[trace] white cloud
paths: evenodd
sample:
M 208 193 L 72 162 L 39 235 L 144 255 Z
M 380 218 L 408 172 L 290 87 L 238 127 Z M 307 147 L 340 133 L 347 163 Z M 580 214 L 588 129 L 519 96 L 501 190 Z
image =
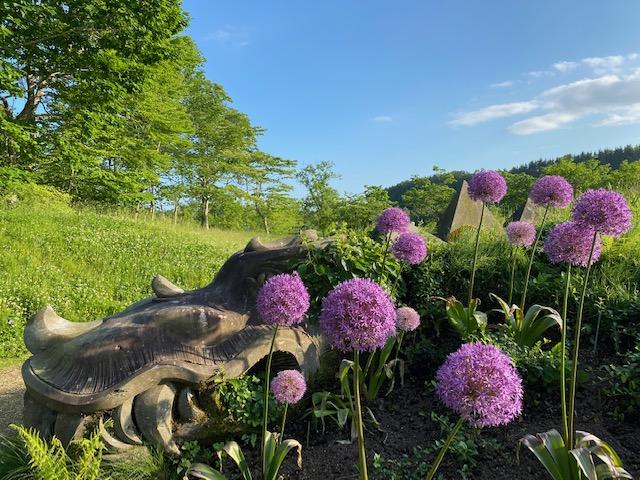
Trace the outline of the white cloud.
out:
M 625 62 L 625 57 L 622 55 L 613 55 L 615 56 L 600 57 L 596 57 L 584 58 L 581 62 L 591 68 L 597 74 L 603 74 L 609 72 L 613 72 L 618 71 L 620 67 L 622 67 Z
M 491 85 L 492 88 L 506 88 L 510 87 L 514 85 L 514 82 L 512 81 L 502 81 L 504 82 L 500 82 L 492 84 Z
M 576 115 L 568 113 L 551 113 L 529 118 L 515 123 L 510 126 L 509 130 L 513 133 L 521 135 L 527 135 L 540 132 L 558 129 L 565 124 L 569 123 L 576 119 Z
M 500 118 L 509 117 L 514 115 L 527 113 L 539 107 L 535 102 L 515 102 L 513 103 L 494 105 L 477 110 L 458 114 L 453 120 L 448 123 L 454 125 L 461 125 L 470 126 Z
M 550 77 L 555 75 L 556 74 L 552 71 L 544 70 L 541 70 L 537 71 L 532 71 L 527 73 L 527 76 L 537 79 L 537 78 Z
M 371 118 L 372 121 L 380 123 L 390 122 L 394 119 L 390 116 L 386 115 L 379 115 Z
M 577 62 L 569 61 L 562 61 L 553 64 L 553 68 L 554 68 L 560 72 L 564 73 L 569 72 L 574 70 L 578 67 L 578 63 Z
M 457 125 L 471 126 L 497 119 L 525 115 L 535 111 L 535 115 L 527 117 L 511 124 L 508 128 L 513 134 L 526 135 L 558 129 L 584 117 L 591 116 L 596 117 L 596 126 L 614 126 L 640 123 L 640 69 L 624 63 L 640 56 L 635 54 L 625 56 L 619 55 L 607 57 L 591 57 L 583 61 L 580 65 L 587 65 L 594 70 L 618 69 L 618 72 L 609 71 L 601 74 L 552 87 L 527 100 L 513 103 L 497 104 L 471 111 L 456 114 L 450 124 Z M 554 67 L 559 71 L 568 71 L 574 67 L 567 67 L 565 62 L 558 62 Z
M 597 125 L 601 126 L 615 126 L 635 124 L 640 123 L 640 103 L 636 103 L 619 109 L 611 113 Z
M 243 28 L 230 25 L 227 25 L 222 28 L 220 28 L 208 34 L 204 38 L 205 41 L 214 41 L 222 45 L 238 47 L 245 47 L 251 44 L 251 39 L 247 30 Z

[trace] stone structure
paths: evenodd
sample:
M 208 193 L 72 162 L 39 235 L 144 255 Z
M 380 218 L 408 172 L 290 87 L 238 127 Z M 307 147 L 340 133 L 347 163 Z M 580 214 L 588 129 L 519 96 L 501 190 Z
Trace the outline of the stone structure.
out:
M 540 222 L 544 213 L 544 208 L 538 206 L 534 204 L 532 200 L 528 198 L 524 206 L 515 213 L 513 218 L 515 220 L 527 222 L 537 226 Z
M 439 220 L 437 232 L 439 237 L 447 242 L 454 237 L 464 227 L 477 228 L 480 218 L 482 207 L 482 202 L 473 200 L 469 197 L 467 181 L 463 181 L 458 188 L 447 208 Z M 483 223 L 487 228 L 493 228 L 497 230 L 502 230 L 502 227 L 492 214 L 489 209 L 485 208 Z
M 207 381 L 220 374 L 227 378 L 238 376 L 246 372 L 268 354 L 273 328 L 262 323 L 255 311 L 255 302 L 258 290 L 268 276 L 286 271 L 290 261 L 304 253 L 303 241 L 297 237 L 265 245 L 256 238 L 226 261 L 210 285 L 194 291 L 183 291 L 161 276 L 154 278 L 152 285 L 155 296 L 139 301 L 118 314 L 104 319 L 83 323 L 70 322 L 58 316 L 51 307 L 45 307 L 34 315 L 25 329 L 25 344 L 33 355 L 23 364 L 22 373 L 26 388 L 24 411 L 25 425 L 35 428 L 45 436 L 55 434 L 65 443 L 83 435 L 89 426 L 98 426 L 107 445 L 112 451 L 121 452 L 145 441 L 158 445 L 173 454 L 180 454 L 175 432 L 196 433 L 206 415 L 199 404 Z M 319 367 L 320 336 L 302 327 L 280 327 L 275 347 L 276 353 L 309 375 Z M 108 418 L 113 419 L 113 429 L 109 431 L 103 426 Z

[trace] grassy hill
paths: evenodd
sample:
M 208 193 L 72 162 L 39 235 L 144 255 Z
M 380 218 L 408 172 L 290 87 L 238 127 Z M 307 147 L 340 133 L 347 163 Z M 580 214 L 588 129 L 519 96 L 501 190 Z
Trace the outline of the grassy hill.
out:
M 85 321 L 112 314 L 151 293 L 150 283 L 153 275 L 162 274 L 184 289 L 192 289 L 207 284 L 228 256 L 243 247 L 252 235 L 248 232 L 235 232 L 215 230 L 205 231 L 193 226 L 176 226 L 162 221 L 136 220 L 130 217 L 102 214 L 89 210 L 76 210 L 63 206 L 22 206 L 0 209 L 0 336 L 0 359 L 24 355 L 25 349 L 21 338 L 25 322 L 33 313 L 46 304 L 51 304 L 60 315 L 70 320 Z

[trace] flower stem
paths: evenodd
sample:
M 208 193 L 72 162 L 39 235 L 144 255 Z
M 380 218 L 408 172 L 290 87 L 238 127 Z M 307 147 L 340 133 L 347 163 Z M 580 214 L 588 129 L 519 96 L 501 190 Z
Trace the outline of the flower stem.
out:
M 538 231 L 536 237 L 535 241 L 532 247 L 525 279 L 523 291 L 520 306 L 521 310 L 525 313 L 525 305 L 526 299 L 529 280 L 533 262 L 536 252 L 543 230 L 546 220 L 549 209 L 549 204 L 545 208 L 542 220 Z
M 270 377 L 272 358 L 276 338 L 278 331 L 278 325 L 276 325 L 274 331 L 267 360 L 264 384 L 263 409 L 262 438 L 261 444 L 262 462 L 262 466 L 263 478 L 266 474 L 266 437 L 268 418 L 269 392 L 270 388 Z
M 285 429 L 286 421 L 288 406 L 288 402 L 285 402 L 284 410 L 282 420 L 279 443 L 282 443 L 284 439 L 284 433 Z
M 512 250 L 512 262 L 510 274 L 510 282 L 509 289 L 508 302 L 509 306 L 511 306 L 513 297 L 513 292 L 515 272 L 516 262 L 516 255 L 517 249 L 515 246 Z
M 567 408 L 566 399 L 566 344 L 568 321 L 567 323 L 568 298 L 571 280 L 571 264 L 567 265 L 565 289 L 563 302 L 562 315 L 561 348 L 560 369 L 560 383 L 561 405 L 562 433 L 565 445 L 569 445 L 568 430 Z
M 482 207 L 480 219 L 477 230 L 475 242 L 474 257 L 472 266 L 472 270 L 469 289 L 468 302 L 470 304 L 473 298 L 473 292 L 478 252 L 480 234 L 483 221 L 484 214 L 485 208 L 485 204 L 486 203 L 482 202 Z
M 593 235 L 588 262 L 583 284 L 577 316 L 574 332 L 574 347 L 572 359 L 572 369 L 570 389 L 569 400 L 568 425 L 568 448 L 573 448 L 574 432 L 575 402 L 576 387 L 577 381 L 578 359 L 580 340 L 581 327 L 582 321 L 584 304 L 593 255 L 598 233 L 596 231 Z
M 378 283 L 382 284 L 385 279 L 386 281 L 386 273 L 385 271 L 387 258 L 389 250 L 390 243 L 391 237 L 391 233 L 387 233 L 386 236 L 384 251 L 380 274 L 378 279 Z
M 364 433 L 362 415 L 360 394 L 359 363 L 359 352 L 357 349 L 354 353 L 354 384 L 355 406 L 355 419 L 358 438 L 357 439 L 359 459 L 360 480 L 368 480 L 367 465 L 365 448 Z
M 464 421 L 462 417 L 460 417 L 445 442 L 438 454 L 425 480 L 431 480 L 433 479 L 440 464 L 445 454 L 456 435 L 460 429 Z

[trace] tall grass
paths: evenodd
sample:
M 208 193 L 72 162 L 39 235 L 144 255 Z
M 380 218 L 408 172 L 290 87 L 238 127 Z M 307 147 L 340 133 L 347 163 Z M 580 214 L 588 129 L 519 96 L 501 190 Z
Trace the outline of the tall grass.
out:
M 215 230 L 204 231 L 195 226 L 183 225 L 175 226 L 165 221 L 136 220 L 132 216 L 101 214 L 90 209 L 48 208 L 37 206 L 18 205 L 13 208 L 0 208 L 0 358 L 16 357 L 26 354 L 22 339 L 23 328 L 29 316 L 46 304 L 51 304 L 62 317 L 75 321 L 87 321 L 116 313 L 128 305 L 151 294 L 150 283 L 153 275 L 162 274 L 184 289 L 198 288 L 208 283 L 229 255 L 245 246 L 252 233 Z

